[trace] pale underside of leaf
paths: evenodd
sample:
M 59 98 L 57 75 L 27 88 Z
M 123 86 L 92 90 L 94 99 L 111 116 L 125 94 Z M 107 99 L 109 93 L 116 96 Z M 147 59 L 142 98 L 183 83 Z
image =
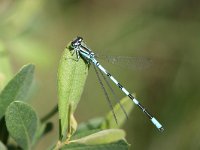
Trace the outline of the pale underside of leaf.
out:
M 0 141 L 0 150 L 7 150 L 6 146 Z
M 72 143 L 68 145 L 66 145 L 61 149 L 64 150 L 128 150 L 130 145 L 125 141 L 123 140 L 121 140 L 119 141 L 107 144 L 90 145 L 89 145 L 74 143 Z
M 83 137 L 79 139 L 72 141 L 74 142 L 88 145 L 105 144 L 106 144 L 118 141 L 125 138 L 125 132 L 123 130 L 119 129 L 106 129 L 108 130 L 103 130 L 96 133 L 94 133 L 85 137 Z

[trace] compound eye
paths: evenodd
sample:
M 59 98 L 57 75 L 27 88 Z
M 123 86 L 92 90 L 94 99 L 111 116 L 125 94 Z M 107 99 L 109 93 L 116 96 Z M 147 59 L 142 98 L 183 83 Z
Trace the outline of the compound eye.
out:
M 83 39 L 82 37 L 76 37 L 71 43 L 71 44 L 73 47 L 77 47 L 78 46 L 82 43 Z
M 77 40 L 80 44 L 83 40 L 83 38 L 81 37 L 77 37 Z

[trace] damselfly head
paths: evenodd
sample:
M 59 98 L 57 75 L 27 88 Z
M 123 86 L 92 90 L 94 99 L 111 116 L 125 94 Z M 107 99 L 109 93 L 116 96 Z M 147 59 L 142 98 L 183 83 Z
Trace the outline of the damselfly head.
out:
M 81 37 L 76 37 L 71 43 L 71 45 L 74 49 L 75 48 L 80 45 L 81 45 L 81 44 L 83 40 L 83 38 Z

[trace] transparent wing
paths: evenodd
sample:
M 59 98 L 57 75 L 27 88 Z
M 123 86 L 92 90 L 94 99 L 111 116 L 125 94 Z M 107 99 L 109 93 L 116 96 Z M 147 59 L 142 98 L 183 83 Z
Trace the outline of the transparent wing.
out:
M 144 69 L 149 68 L 152 64 L 153 63 L 152 59 L 140 56 L 130 57 L 132 56 L 111 56 L 99 54 L 98 54 L 94 56 L 98 59 L 101 59 L 108 62 L 109 63 L 116 65 L 116 66 L 127 67 L 130 69 Z

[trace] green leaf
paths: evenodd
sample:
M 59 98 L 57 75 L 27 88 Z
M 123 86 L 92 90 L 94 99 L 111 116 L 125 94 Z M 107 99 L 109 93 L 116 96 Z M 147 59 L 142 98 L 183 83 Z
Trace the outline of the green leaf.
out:
M 0 141 L 0 150 L 7 150 L 6 146 Z
M 66 145 L 61 149 L 64 150 L 127 150 L 129 149 L 129 145 L 126 141 L 122 140 L 119 141 L 107 144 L 90 145 L 89 145 L 74 143 L 67 145 Z
M 34 110 L 28 105 L 24 103 L 19 101 L 14 101 L 16 102 L 12 102 L 8 107 L 5 114 L 6 125 L 11 136 L 24 150 L 30 150 L 32 145 L 35 134 L 38 127 L 39 121 L 37 116 Z
M 102 122 L 101 127 L 102 129 L 117 128 L 121 127 L 123 125 L 127 118 L 126 117 L 120 106 L 120 104 L 116 104 L 114 107 L 114 111 L 116 114 L 118 120 L 118 124 L 117 125 L 114 119 L 113 120 L 113 115 L 111 111 L 108 113 L 104 121 Z M 134 106 L 133 102 L 131 101 L 129 97 L 125 96 L 127 97 L 124 97 L 124 98 L 120 100 L 121 105 L 123 106 L 128 116 L 132 110 Z
M 79 139 L 74 140 L 73 142 L 89 145 L 105 144 L 115 142 L 125 138 L 125 132 L 123 130 L 119 129 L 106 129 L 108 130 L 103 130 L 92 134 Z
M 88 66 L 83 59 L 80 58 L 78 61 L 75 52 L 72 56 L 72 52 L 69 49 L 69 45 L 64 51 L 60 60 L 60 62 L 58 70 L 58 94 L 59 104 L 58 102 L 59 110 L 59 117 L 61 124 L 61 133 L 63 138 L 61 139 L 65 140 L 66 138 L 66 133 L 68 122 L 69 109 L 69 105 L 71 105 L 72 109 L 72 113 L 74 112 L 82 94 L 87 75 L 88 75 Z
M 34 65 L 30 64 L 29 65 L 25 65 L 15 76 L 12 80 L 10 80 L 8 84 L 6 86 L 2 91 L 0 94 L 0 118 L 2 118 L 6 110 L 6 109 L 11 102 L 18 100 L 22 101 L 25 100 L 27 95 L 33 79 Z
M 12 74 L 10 63 L 8 56 L 8 51 L 7 53 L 6 48 L 3 43 L 3 42 L 0 41 L 0 92 L 1 90 L 7 83 L 10 79 Z

